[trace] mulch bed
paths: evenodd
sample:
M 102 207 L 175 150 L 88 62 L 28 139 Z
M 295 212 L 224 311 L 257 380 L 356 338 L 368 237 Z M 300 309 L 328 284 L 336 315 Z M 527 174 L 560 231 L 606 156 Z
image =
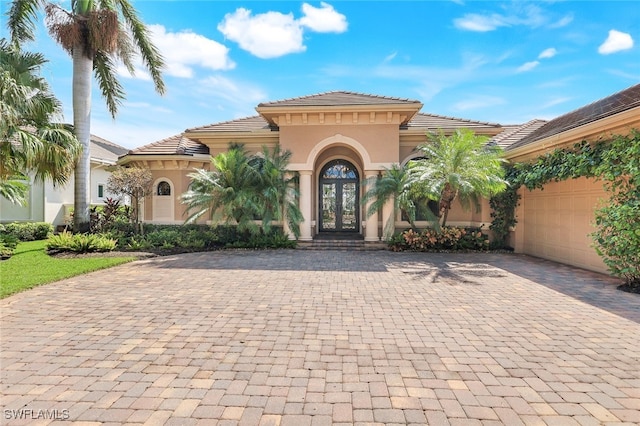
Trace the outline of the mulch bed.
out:
M 640 283 L 634 283 L 630 284 L 624 284 L 617 287 L 618 290 L 624 291 L 630 293 L 640 294 Z

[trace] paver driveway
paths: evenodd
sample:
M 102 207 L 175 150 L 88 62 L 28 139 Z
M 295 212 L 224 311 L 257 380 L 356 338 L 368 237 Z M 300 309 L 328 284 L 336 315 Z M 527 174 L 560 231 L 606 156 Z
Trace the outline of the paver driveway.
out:
M 140 261 L 38 288 L 1 300 L 2 424 L 48 424 L 54 416 L 60 424 L 262 424 L 318 425 L 335 423 L 496 424 L 636 424 L 640 419 L 640 296 L 616 291 L 614 282 L 606 277 L 519 255 L 444 255 L 378 252 L 302 251 L 253 251 L 188 254 Z

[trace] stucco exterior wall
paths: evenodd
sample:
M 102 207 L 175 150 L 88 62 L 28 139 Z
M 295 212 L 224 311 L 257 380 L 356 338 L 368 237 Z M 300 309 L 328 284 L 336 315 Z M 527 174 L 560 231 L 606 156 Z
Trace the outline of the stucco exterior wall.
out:
M 142 220 L 146 222 L 150 222 L 162 224 L 183 224 L 187 217 L 186 210 L 186 206 L 181 203 L 180 196 L 187 191 L 191 180 L 189 176 L 197 168 L 209 169 L 209 161 L 204 161 L 180 160 L 173 158 L 174 159 L 147 161 L 149 162 L 134 162 L 132 165 L 139 167 L 146 167 L 150 169 L 152 173 L 152 194 L 144 199 L 142 209 Z M 159 202 L 164 203 L 170 198 L 171 207 L 173 214 L 169 217 L 165 216 L 167 205 L 162 205 L 165 207 L 162 214 L 154 216 L 154 204 Z M 159 200 L 157 193 L 157 185 L 163 181 L 167 181 L 171 187 L 171 195 Z M 198 223 L 204 223 L 207 218 L 202 218 Z
M 601 184 L 591 179 L 580 178 L 547 184 L 543 190 L 522 190 L 519 211 L 520 215 L 517 227 L 522 227 L 520 238 L 520 252 L 572 265 L 599 272 L 606 273 L 607 269 L 593 247 L 589 234 L 593 231 L 594 211 L 607 196 Z
M 0 223 L 4 223 L 28 221 L 33 221 L 40 222 L 45 220 L 44 215 L 44 185 L 40 182 L 36 182 L 30 186 L 28 195 L 26 196 L 28 202 L 26 206 L 21 206 L 11 203 L 6 199 L 0 196 Z
M 381 163 L 390 164 L 399 160 L 399 145 L 398 126 L 391 124 L 378 124 L 376 125 L 317 125 L 295 126 L 284 126 L 280 128 L 280 144 L 283 149 L 289 149 L 292 153 L 291 163 L 306 163 L 313 151 L 319 143 L 333 137 L 336 144 L 343 144 L 350 147 L 350 141 L 354 140 L 365 148 L 371 163 Z

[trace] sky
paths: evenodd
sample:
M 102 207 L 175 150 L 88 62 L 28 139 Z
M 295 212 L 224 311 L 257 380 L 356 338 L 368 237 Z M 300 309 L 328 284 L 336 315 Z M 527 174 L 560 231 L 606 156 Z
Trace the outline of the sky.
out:
M 91 133 L 130 149 L 181 133 L 184 129 L 256 115 L 255 107 L 260 103 L 333 91 L 347 91 L 417 100 L 424 104 L 421 112 L 510 125 L 537 119 L 550 119 L 640 83 L 640 4 L 636 1 L 292 1 L 235 1 L 131 0 L 165 59 L 163 75 L 167 89 L 164 96 L 157 95 L 148 74 L 141 66 L 133 77 L 121 68 L 119 77 L 128 95 L 114 121 L 108 112 L 94 80 Z M 64 108 L 64 121 L 72 122 L 72 66 L 70 57 L 50 38 L 41 19 L 35 42 L 25 46 L 26 50 L 43 52 L 49 62 L 42 71 Z M 3 24 L 0 37 L 7 37 L 4 14 L 9 6 L 8 0 L 0 0 Z M 70 2 L 63 1 L 59 4 L 68 9 Z

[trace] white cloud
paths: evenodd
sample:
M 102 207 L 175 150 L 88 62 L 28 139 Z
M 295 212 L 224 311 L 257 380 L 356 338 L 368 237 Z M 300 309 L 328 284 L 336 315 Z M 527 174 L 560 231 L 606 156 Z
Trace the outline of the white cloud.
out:
M 537 28 L 545 25 L 551 28 L 557 28 L 568 25 L 574 18 L 569 15 L 564 17 L 554 23 L 550 23 L 551 18 L 540 7 L 530 4 L 518 2 L 514 2 L 504 7 L 504 13 L 488 13 L 482 14 L 472 13 L 464 15 L 463 17 L 454 19 L 454 26 L 459 29 L 468 31 L 483 32 L 493 31 L 500 27 L 525 26 L 533 28 Z
M 228 39 L 238 43 L 241 48 L 262 59 L 274 58 L 292 53 L 302 52 L 307 49 L 303 44 L 303 30 L 298 21 L 294 19 L 292 14 L 284 14 L 277 12 L 269 12 L 252 16 L 251 11 L 244 8 L 239 8 L 233 13 L 226 14 L 223 21 L 217 27 Z
M 397 55 L 397 52 L 394 52 L 388 55 L 384 58 L 383 62 L 389 62 L 393 60 Z
M 564 27 L 568 25 L 572 22 L 574 18 L 572 14 L 571 14 L 562 18 L 556 22 L 551 24 L 549 28 L 560 28 Z
M 321 2 L 321 8 L 316 8 L 306 3 L 303 4 L 302 9 L 304 16 L 299 21 L 301 25 L 310 29 L 313 31 L 325 33 L 328 32 L 341 33 L 346 31 L 348 26 L 345 15 L 339 13 L 330 5 L 324 2 Z
M 484 32 L 493 31 L 499 27 L 508 25 L 500 15 L 496 14 L 485 16 L 477 14 L 468 14 L 463 17 L 454 19 L 454 24 L 456 28 L 469 31 Z
M 462 83 L 478 79 L 483 67 L 489 62 L 485 57 L 476 55 L 463 55 L 462 64 L 450 67 L 415 66 L 405 65 L 393 65 L 389 63 L 384 63 L 372 70 L 365 70 L 358 69 L 352 70 L 350 75 L 357 75 L 365 72 L 370 73 L 373 71 L 374 76 L 387 79 L 405 80 L 414 85 L 416 92 L 423 101 L 429 101 L 434 98 L 437 94 L 450 87 L 454 87 Z
M 531 62 L 527 62 L 519 67 L 517 70 L 517 72 L 526 72 L 531 70 L 538 66 L 541 63 L 538 61 L 529 61 Z
M 565 103 L 573 99 L 570 97 L 557 97 L 548 101 L 540 107 L 538 108 L 542 110 L 550 108 L 560 104 L 561 104 Z
M 194 73 L 193 67 L 198 66 L 214 70 L 226 70 L 234 68 L 236 64 L 228 57 L 229 49 L 220 43 L 188 30 L 177 32 L 169 32 L 161 25 L 149 25 L 153 41 L 164 57 L 166 65 L 165 73 L 176 77 L 191 78 Z
M 598 48 L 598 52 L 605 55 L 625 50 L 632 49 L 634 42 L 630 34 L 621 32 L 616 30 L 611 29 L 607 38 L 603 44 Z
M 506 103 L 505 99 L 498 97 L 479 95 L 481 96 L 474 96 L 468 99 L 458 102 L 452 106 L 452 109 L 456 111 L 464 111 L 495 106 L 502 105 Z
M 238 83 L 226 77 L 218 75 L 213 75 L 199 81 L 199 91 L 206 94 L 208 99 L 212 97 L 221 99 L 228 103 L 236 105 L 248 105 L 247 110 L 251 110 L 258 103 L 267 98 L 266 94 L 261 88 L 254 85 L 249 82 Z
M 137 60 L 138 64 L 134 64 L 134 74 L 132 75 L 126 67 L 121 63 L 117 66 L 116 70 L 117 74 L 121 77 L 140 80 L 147 81 L 151 81 L 152 79 L 150 73 L 144 69 L 141 62 Z
M 545 59 L 554 57 L 557 53 L 557 50 L 554 48 L 548 48 L 543 51 L 538 55 L 538 59 Z

